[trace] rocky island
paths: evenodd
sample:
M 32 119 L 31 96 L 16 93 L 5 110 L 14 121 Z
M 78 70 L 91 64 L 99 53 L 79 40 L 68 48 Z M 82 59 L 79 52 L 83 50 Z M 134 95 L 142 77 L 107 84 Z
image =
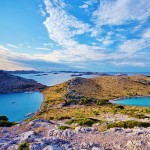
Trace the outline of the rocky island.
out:
M 12 75 L 4 71 L 0 71 L 0 94 L 7 93 L 12 93 L 23 92 L 38 91 L 42 91 L 46 86 L 36 82 L 36 81 L 30 79 L 26 79 L 18 76 Z

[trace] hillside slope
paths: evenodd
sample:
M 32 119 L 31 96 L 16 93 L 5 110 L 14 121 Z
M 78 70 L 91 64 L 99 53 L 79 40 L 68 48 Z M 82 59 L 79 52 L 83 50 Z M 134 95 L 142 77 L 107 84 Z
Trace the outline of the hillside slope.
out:
M 51 106 L 52 106 L 54 102 L 55 104 L 64 101 L 65 97 L 68 100 L 75 100 L 79 101 L 81 98 L 86 97 L 98 99 L 108 100 L 113 99 L 125 97 L 138 96 L 146 96 L 150 95 L 150 78 L 142 75 L 138 75 L 134 76 L 113 76 L 97 77 L 88 79 L 82 78 L 75 78 L 66 82 L 50 87 L 43 91 L 43 94 L 45 98 L 45 101 L 44 101 L 47 105 L 48 107 L 51 102 Z
M 47 86 L 45 86 L 41 84 L 36 82 L 36 81 L 29 79 L 27 79 L 20 77 L 12 75 L 9 74 L 3 71 L 0 71 L 0 91 L 1 95 L 3 93 L 13 93 L 20 92 L 35 91 L 40 91 L 46 87 Z
M 140 96 L 149 95 L 150 93 L 150 78 L 146 77 L 142 75 L 137 75 L 135 76 L 113 76 L 97 77 L 90 79 L 84 79 L 83 78 L 84 82 L 80 82 L 74 86 L 71 87 L 72 90 L 74 90 L 82 95 L 99 99 L 111 99 L 123 97 L 136 96 Z M 80 79 L 78 78 L 74 79 L 76 80 Z M 80 80 L 82 80 L 81 78 Z
M 113 76 L 97 77 L 89 79 L 79 78 L 75 78 L 66 82 L 47 88 L 43 91 L 44 99 L 40 110 L 32 119 L 41 117 L 49 120 L 54 119 L 59 119 L 84 117 L 105 118 L 107 114 L 111 114 L 111 117 L 114 113 L 123 114 L 131 116 L 138 116 L 150 113 L 150 109 L 149 108 L 129 106 L 124 106 L 122 110 L 116 106 L 109 103 L 108 100 L 125 97 L 138 96 L 150 96 L 150 78 L 140 75 L 135 76 Z

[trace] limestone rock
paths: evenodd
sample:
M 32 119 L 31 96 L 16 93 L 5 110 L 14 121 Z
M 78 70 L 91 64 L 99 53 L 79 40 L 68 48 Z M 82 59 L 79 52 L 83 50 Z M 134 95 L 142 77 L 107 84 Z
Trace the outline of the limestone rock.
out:
M 32 142 L 36 137 L 34 131 L 27 131 L 29 132 L 22 133 L 20 137 L 20 143 L 23 142 Z
M 44 148 L 42 149 L 45 150 L 64 150 L 57 145 L 49 145 Z

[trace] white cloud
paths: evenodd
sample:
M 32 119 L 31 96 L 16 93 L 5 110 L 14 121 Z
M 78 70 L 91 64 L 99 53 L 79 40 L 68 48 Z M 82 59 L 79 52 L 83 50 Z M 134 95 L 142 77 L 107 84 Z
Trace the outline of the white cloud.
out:
M 128 40 L 123 43 L 123 44 L 119 46 L 120 52 L 124 52 L 132 54 L 133 53 L 135 53 L 139 51 L 149 47 L 150 45 L 150 41 L 149 41 L 142 39 L 131 39 L 133 40 Z
M 0 50 L 3 51 L 1 50 L 5 51 L 8 51 L 9 49 L 1 45 L 0 46 Z
M 143 37 L 144 38 L 150 39 L 150 28 L 149 28 L 144 32 Z
M 43 24 L 44 24 L 48 31 L 50 39 L 58 43 L 62 48 L 62 49 L 49 54 L 54 56 L 60 61 L 69 62 L 67 61 L 73 62 L 89 60 L 98 60 L 102 54 L 101 51 L 101 47 L 99 47 L 99 51 L 95 51 L 95 47 L 92 47 L 85 44 L 81 44 L 76 40 L 74 38 L 75 35 L 79 35 L 84 34 L 88 32 L 90 33 L 90 32 L 94 33 L 96 31 L 91 28 L 90 29 L 90 25 L 79 20 L 73 16 L 63 9 L 62 8 L 58 3 L 54 5 L 53 4 L 52 2 L 48 0 L 44 0 L 46 7 L 47 12 L 49 15 L 49 17 L 47 17 Z M 56 53 L 57 51 L 57 55 L 52 55 Z M 99 57 L 94 57 L 97 56 Z
M 140 62 L 136 61 L 131 61 L 132 58 L 141 58 L 148 59 L 148 54 L 150 53 L 140 55 L 142 50 L 147 49 L 150 45 L 150 41 L 146 39 L 131 39 L 127 37 L 125 33 L 127 29 L 121 27 L 117 28 L 113 28 L 112 26 L 106 30 L 101 25 L 120 25 L 125 24 L 131 21 L 137 21 L 139 25 L 145 21 L 148 17 L 150 12 L 148 8 L 149 4 L 145 5 L 148 1 L 146 0 L 136 2 L 136 3 L 131 0 L 102 0 L 100 5 L 97 10 L 93 14 L 93 19 L 97 25 L 92 27 L 88 24 L 80 20 L 69 13 L 66 9 L 67 5 L 63 1 L 57 0 L 44 0 L 46 8 L 47 18 L 43 23 L 47 30 L 50 38 L 52 40 L 60 46 L 61 48 L 51 52 L 45 55 L 43 54 L 38 54 L 34 55 L 35 58 L 45 60 L 51 62 L 63 63 L 72 64 L 76 64 L 76 66 L 80 66 L 81 63 L 86 62 L 102 62 L 106 61 L 115 65 L 118 63 L 118 65 L 128 65 L 128 62 L 132 63 L 131 66 L 143 66 L 146 64 L 142 59 Z M 87 44 L 81 44 L 80 41 L 76 35 L 80 35 L 90 33 L 95 39 L 97 44 L 93 44 L 92 45 L 93 41 L 91 41 L 91 46 Z M 86 7 L 91 5 L 95 2 L 93 0 L 89 0 L 83 4 L 86 4 L 82 7 Z M 114 49 L 105 49 L 115 42 L 120 44 L 114 46 Z M 42 46 L 48 48 L 51 44 L 46 43 Z M 141 28 L 141 26 L 137 26 L 137 28 Z M 116 64 L 113 62 L 117 62 Z
M 47 12 L 50 16 L 44 21 L 44 24 L 47 29 L 49 33 L 50 38 L 55 41 L 59 43 L 59 44 L 63 46 L 68 45 L 68 41 L 70 46 L 70 44 L 75 44 L 76 42 L 72 39 L 70 38 L 76 35 L 85 33 L 89 31 L 89 25 L 78 20 L 73 16 L 69 14 L 63 9 L 58 5 L 57 7 L 52 4 L 53 3 L 48 0 L 44 0 L 46 6 Z
M 44 46 L 49 46 L 53 47 L 55 45 L 52 43 L 43 43 Z
M 82 4 L 84 5 L 82 5 L 78 7 L 84 9 L 88 8 L 88 5 L 86 4 Z
M 113 62 L 111 63 L 117 66 L 130 66 L 143 67 L 145 66 L 145 63 L 141 62 L 131 61 L 123 61 L 119 62 Z
M 111 30 L 110 32 L 107 32 L 106 36 L 101 37 L 98 39 L 97 40 L 102 43 L 102 44 L 106 46 L 110 45 L 114 43 L 114 40 L 110 37 L 114 34 Z
M 5 58 L 0 58 L 0 70 L 33 70 L 33 68 L 32 67 L 28 67 L 20 63 L 18 63 L 14 61 L 9 60 Z
M 7 45 L 12 48 L 18 48 L 18 46 L 13 44 L 8 43 Z
M 44 17 L 46 14 L 46 13 L 43 8 L 41 4 L 39 4 L 40 11 L 42 16 Z
M 90 5 L 91 5 L 98 2 L 98 0 L 87 0 L 85 3 L 85 4 Z
M 43 47 L 39 47 L 34 49 L 41 50 L 51 50 L 49 48 Z
M 32 70 L 32 68 L 30 67 L 28 67 L 20 63 L 18 63 L 12 60 L 9 59 L 12 58 L 16 58 L 16 54 L 15 54 L 12 52 L 7 48 L 1 45 L 0 46 L 0 55 L 1 53 L 0 62 L 0 69 L 3 70 L 23 70 L 21 69 L 28 70 Z M 19 55 L 18 56 L 19 58 Z
M 130 22 L 131 21 L 135 20 L 139 21 L 146 20 L 150 15 L 150 1 L 148 0 L 112 0 L 113 1 L 107 0 L 101 0 L 100 5 L 97 10 L 93 13 L 93 19 L 95 23 L 99 26 L 104 25 L 119 25 Z
M 59 6 L 63 8 L 67 7 L 66 6 L 65 2 L 63 1 L 65 0 L 53 0 L 54 5 Z

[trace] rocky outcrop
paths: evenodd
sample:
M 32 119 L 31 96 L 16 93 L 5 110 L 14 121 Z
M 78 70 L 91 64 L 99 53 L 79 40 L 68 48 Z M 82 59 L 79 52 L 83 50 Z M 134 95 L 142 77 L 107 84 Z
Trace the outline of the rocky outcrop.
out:
M 148 128 L 141 128 L 137 127 L 132 129 L 114 128 L 108 130 L 104 132 L 99 132 L 96 128 L 92 127 L 77 127 L 74 129 L 58 130 L 57 125 L 58 124 L 63 123 L 61 122 L 52 122 L 42 119 L 37 119 L 28 123 L 24 122 L 19 125 L 14 126 L 9 128 L 0 128 L 0 150 L 15 150 L 18 148 L 18 144 L 25 142 L 29 143 L 29 149 L 32 150 L 78 150 L 82 149 L 91 150 L 121 150 L 119 149 L 128 150 L 134 150 L 132 149 L 139 150 L 137 149 L 143 150 L 150 149 L 150 141 L 149 143 L 150 135 L 150 129 Z
M 22 92 L 35 91 L 39 91 L 43 90 L 46 86 L 36 82 L 36 81 L 30 79 L 26 79 L 21 77 L 12 75 L 7 73 L 3 71 L 0 71 L 0 94 L 3 93 L 11 93 Z

